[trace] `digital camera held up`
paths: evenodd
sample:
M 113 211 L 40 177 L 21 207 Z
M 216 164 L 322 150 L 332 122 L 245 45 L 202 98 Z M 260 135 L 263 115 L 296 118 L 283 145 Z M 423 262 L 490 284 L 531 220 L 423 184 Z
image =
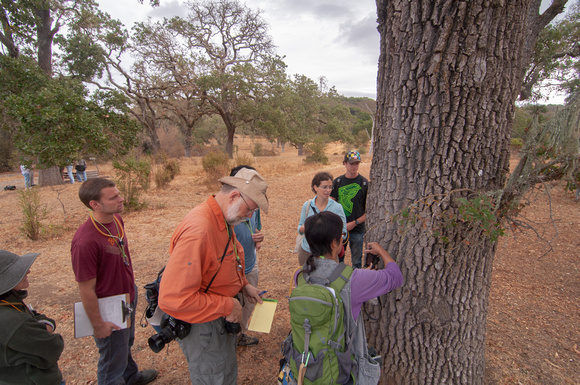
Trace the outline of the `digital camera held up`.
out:
M 166 344 L 176 339 L 184 339 L 190 332 L 191 328 L 191 324 L 177 319 L 164 313 L 160 324 L 161 330 L 158 334 L 152 336 L 148 339 L 148 343 L 153 352 L 158 353 L 163 349 Z
M 365 268 L 370 266 L 372 263 L 372 269 L 376 270 L 378 266 L 378 264 L 381 260 L 381 259 L 378 255 L 369 253 L 367 253 L 365 258 L 365 262 L 364 266 Z

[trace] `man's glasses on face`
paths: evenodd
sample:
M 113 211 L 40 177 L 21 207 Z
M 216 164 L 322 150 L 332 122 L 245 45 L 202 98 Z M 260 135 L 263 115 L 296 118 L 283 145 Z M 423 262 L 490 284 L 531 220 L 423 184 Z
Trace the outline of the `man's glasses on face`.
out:
M 254 209 L 250 209 L 250 207 L 245 199 L 241 193 L 240 196 L 246 205 L 247 207 L 248 212 L 253 214 L 254 213 L 260 208 L 258 207 Z

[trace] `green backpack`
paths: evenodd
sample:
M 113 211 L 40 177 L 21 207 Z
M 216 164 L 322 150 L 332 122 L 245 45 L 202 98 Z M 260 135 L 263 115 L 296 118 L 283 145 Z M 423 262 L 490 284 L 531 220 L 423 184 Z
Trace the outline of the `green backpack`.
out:
M 292 292 L 289 301 L 291 333 L 284 343 L 284 354 L 295 378 L 299 378 L 301 365 L 305 366 L 304 384 L 343 384 L 349 382 L 351 375 L 352 361 L 350 349 L 346 344 L 344 307 L 340 292 L 351 277 L 353 269 L 341 262 L 333 271 L 326 285 L 308 283 L 302 274 L 298 275 L 297 286 Z

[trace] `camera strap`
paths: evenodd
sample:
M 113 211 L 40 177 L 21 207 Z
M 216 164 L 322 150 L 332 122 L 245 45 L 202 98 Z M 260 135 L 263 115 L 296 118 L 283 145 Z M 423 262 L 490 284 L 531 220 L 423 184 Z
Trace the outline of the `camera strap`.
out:
M 221 268 L 222 263 L 225 256 L 231 240 L 232 236 L 232 230 L 231 230 L 229 225 L 227 224 L 226 223 L 228 235 L 228 241 L 223 252 L 223 254 L 220 260 L 220 265 L 218 269 L 210 281 L 208 285 L 204 291 L 204 293 L 207 293 L 218 273 Z

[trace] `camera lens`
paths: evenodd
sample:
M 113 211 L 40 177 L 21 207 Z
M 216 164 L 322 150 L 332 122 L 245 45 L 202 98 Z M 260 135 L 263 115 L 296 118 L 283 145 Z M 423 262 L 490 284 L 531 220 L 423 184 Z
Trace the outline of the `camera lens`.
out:
M 159 334 L 151 336 L 148 340 L 148 344 L 151 349 L 154 353 L 158 353 L 164 348 L 165 344 L 165 342 L 160 334 Z

